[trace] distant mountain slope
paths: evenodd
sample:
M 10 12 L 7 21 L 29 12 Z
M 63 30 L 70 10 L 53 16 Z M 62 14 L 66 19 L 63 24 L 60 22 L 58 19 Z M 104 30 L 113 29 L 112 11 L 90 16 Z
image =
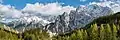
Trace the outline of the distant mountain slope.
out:
M 116 25 L 120 25 L 120 12 L 116 13 L 112 15 L 100 17 L 96 19 L 92 22 L 89 24 L 85 26 L 90 27 L 90 25 L 97 23 L 98 25 L 105 24 L 113 24 L 114 23 Z

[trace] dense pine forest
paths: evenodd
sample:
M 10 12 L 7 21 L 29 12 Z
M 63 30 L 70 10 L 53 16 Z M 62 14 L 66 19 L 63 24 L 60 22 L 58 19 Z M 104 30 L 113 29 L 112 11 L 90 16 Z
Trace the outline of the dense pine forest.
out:
M 120 13 L 117 13 L 112 15 L 106 16 L 105 16 L 95 19 L 94 21 L 87 25 L 86 26 L 85 28 L 77 29 L 69 33 L 61 35 L 50 37 L 48 33 L 45 31 L 40 29 L 40 28 L 28 30 L 22 33 L 16 33 L 9 31 L 8 31 L 3 28 L 2 29 L 3 25 L 1 23 L 0 26 L 0 40 L 120 40 Z

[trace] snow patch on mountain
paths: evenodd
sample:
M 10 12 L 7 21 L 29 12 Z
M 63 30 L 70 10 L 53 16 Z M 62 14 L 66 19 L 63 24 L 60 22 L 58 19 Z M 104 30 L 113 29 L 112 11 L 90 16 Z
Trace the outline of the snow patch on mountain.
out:
M 89 5 L 93 5 L 94 4 L 105 7 L 108 7 L 112 9 L 114 13 L 120 12 L 119 7 L 120 9 L 120 0 L 103 0 L 103 2 L 93 2 L 89 3 Z

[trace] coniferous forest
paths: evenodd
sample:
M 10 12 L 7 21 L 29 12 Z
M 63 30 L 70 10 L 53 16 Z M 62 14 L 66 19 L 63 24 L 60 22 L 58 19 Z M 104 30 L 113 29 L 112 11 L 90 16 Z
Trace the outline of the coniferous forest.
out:
M 104 16 L 96 19 L 92 22 L 89 24 L 85 26 L 87 27 L 83 28 L 77 29 L 69 33 L 65 34 L 61 34 L 56 36 L 50 37 L 49 35 L 46 31 L 39 29 L 40 28 L 28 30 L 22 33 L 15 33 L 4 29 L 2 24 L 0 24 L 0 28 L 1 26 L 0 31 L 0 40 L 120 40 L 120 13 L 117 13 L 112 15 L 106 16 Z

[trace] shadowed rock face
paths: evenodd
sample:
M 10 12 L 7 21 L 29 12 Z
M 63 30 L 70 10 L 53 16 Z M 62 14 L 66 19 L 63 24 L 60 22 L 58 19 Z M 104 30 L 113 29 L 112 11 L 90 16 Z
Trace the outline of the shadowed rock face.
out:
M 54 33 L 59 33 L 70 32 L 68 31 L 72 29 L 69 27 L 69 15 L 68 14 L 64 12 L 63 14 L 58 16 L 55 21 L 54 23 L 50 24 L 49 23 L 46 27 L 46 30 L 49 30 Z
M 56 33 L 61 34 L 66 33 L 79 28 L 84 27 L 95 19 L 99 17 L 108 15 L 112 14 L 112 10 L 111 9 L 107 7 L 103 7 L 96 5 L 88 5 L 90 6 L 83 7 L 79 7 L 75 10 L 71 10 L 71 12 L 69 13 L 64 12 L 62 15 L 54 16 L 49 16 L 35 15 L 32 16 L 32 15 L 26 17 L 20 18 L 19 18 L 16 20 L 8 23 L 4 23 L 7 25 L 14 26 L 11 28 L 15 28 L 16 30 L 20 30 L 21 31 L 22 30 L 23 31 L 27 29 L 36 28 L 40 28 L 44 30 L 47 30 L 53 33 Z

